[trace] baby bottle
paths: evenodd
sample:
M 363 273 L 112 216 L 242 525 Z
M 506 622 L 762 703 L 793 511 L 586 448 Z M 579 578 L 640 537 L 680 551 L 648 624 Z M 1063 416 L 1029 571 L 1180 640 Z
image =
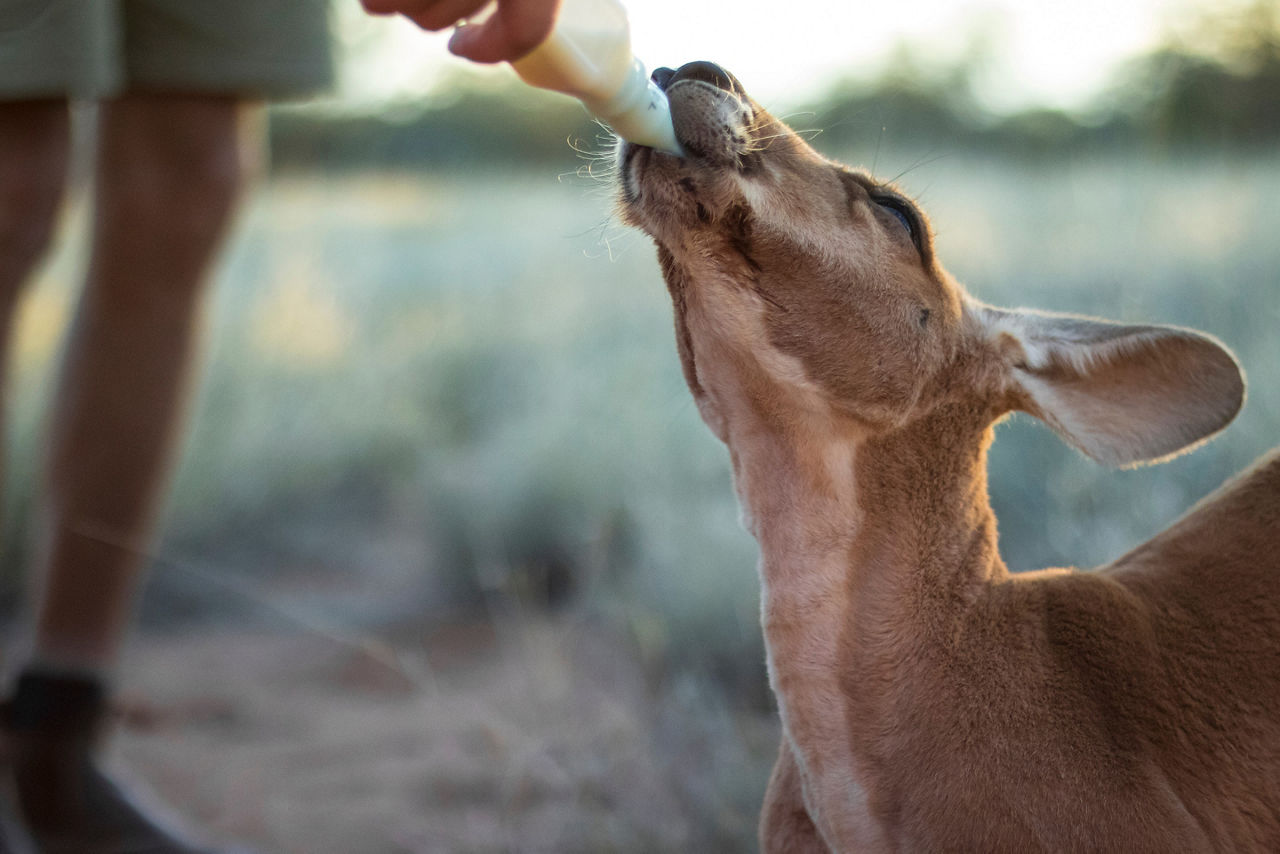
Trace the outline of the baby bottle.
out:
M 557 19 L 546 41 L 511 65 L 524 81 L 534 86 L 570 95 L 581 100 L 589 112 L 606 123 L 623 139 L 678 155 L 681 149 L 675 137 L 667 97 L 650 79 L 645 66 L 631 53 L 629 22 L 625 10 L 617 0 L 563 0 Z

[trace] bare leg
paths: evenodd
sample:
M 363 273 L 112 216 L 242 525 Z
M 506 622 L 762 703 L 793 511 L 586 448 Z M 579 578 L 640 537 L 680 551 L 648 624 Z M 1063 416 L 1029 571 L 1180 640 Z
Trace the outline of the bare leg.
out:
M 243 176 L 242 106 L 225 97 L 133 95 L 102 105 L 91 265 L 68 348 L 53 416 L 48 475 L 48 515 L 41 555 L 44 585 L 37 607 L 35 659 L 75 670 L 101 670 L 114 664 L 128 627 L 147 543 L 177 437 L 197 333 L 202 287 L 240 190 Z
M 829 854 L 829 849 L 820 837 L 804 805 L 799 770 L 785 733 L 781 740 L 779 756 L 768 784 L 760 821 L 760 848 L 763 853 L 794 854 Z
M 0 381 L 5 378 L 14 311 L 20 291 L 48 247 L 63 194 L 67 171 L 69 147 L 69 120 L 67 103 L 56 100 L 0 102 Z M 0 851 L 18 850 L 16 841 L 0 830 Z M 0 401 L 5 396 L 0 385 Z
M 233 97 L 132 95 L 101 106 L 92 256 L 84 291 L 72 331 L 53 415 L 47 477 L 47 516 L 41 545 L 33 664 L 23 673 L 4 715 L 21 815 L 40 851 L 78 853 L 146 851 L 152 854 L 194 854 L 198 849 L 142 810 L 99 769 L 94 756 L 107 705 L 103 674 L 115 664 L 131 618 L 145 551 L 180 426 L 188 375 L 196 343 L 202 287 L 243 183 L 242 107 Z

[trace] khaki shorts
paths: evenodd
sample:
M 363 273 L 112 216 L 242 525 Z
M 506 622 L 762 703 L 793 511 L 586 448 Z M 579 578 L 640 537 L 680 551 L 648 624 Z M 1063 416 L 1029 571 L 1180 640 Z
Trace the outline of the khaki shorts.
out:
M 266 98 L 297 96 L 323 89 L 333 81 L 327 0 L 0 0 L 0 100 L 59 97 L 90 99 L 110 97 L 127 91 L 200 92 Z

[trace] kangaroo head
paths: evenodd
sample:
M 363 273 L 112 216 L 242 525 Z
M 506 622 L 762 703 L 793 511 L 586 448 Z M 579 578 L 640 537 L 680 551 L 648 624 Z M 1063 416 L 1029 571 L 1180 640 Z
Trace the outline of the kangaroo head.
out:
M 1040 417 L 1080 450 L 1103 462 L 1122 465 L 1165 457 L 1208 437 L 1231 421 L 1243 402 L 1244 381 L 1236 361 L 1222 345 L 1206 335 L 1173 327 L 1123 325 L 1071 316 L 995 309 L 971 298 L 936 260 L 929 222 L 918 206 L 893 186 L 827 159 L 753 101 L 734 77 L 711 63 L 697 62 L 653 75 L 668 95 L 683 158 L 628 144 L 619 149 L 622 209 L 627 220 L 653 237 L 676 312 L 677 342 L 685 376 L 706 423 L 726 443 L 735 430 L 794 427 L 800 419 L 859 436 L 896 430 L 948 403 L 989 423 L 1015 408 Z

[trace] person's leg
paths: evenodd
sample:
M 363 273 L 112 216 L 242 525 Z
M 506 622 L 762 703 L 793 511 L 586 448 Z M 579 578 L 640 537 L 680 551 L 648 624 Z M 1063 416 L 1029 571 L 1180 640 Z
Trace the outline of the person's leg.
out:
M 10 732 L 16 745 L 15 778 L 24 818 L 43 849 L 193 851 L 139 812 L 99 771 L 91 758 L 105 711 L 105 684 L 128 630 L 151 531 L 182 422 L 183 405 L 198 332 L 202 289 L 244 182 L 248 146 L 244 136 L 246 108 L 233 97 L 136 94 L 102 104 L 100 116 L 93 240 L 85 287 L 71 333 L 52 416 L 32 663 L 20 679 L 11 705 Z
M 4 400 L 7 359 L 15 309 L 21 290 L 48 248 L 54 230 L 66 180 L 70 143 L 68 104 L 64 99 L 0 101 L 0 405 Z M 19 850 L 8 820 L 10 811 L 5 804 L 0 806 L 0 852 Z
M 180 426 L 188 375 L 197 337 L 202 288 L 242 186 L 245 147 L 241 132 L 244 107 L 231 97 L 135 95 L 105 103 L 101 109 L 92 254 L 85 289 L 72 331 L 52 419 L 45 540 L 40 551 L 44 584 L 37 611 L 34 657 L 41 663 L 78 670 L 103 671 L 113 667 L 127 628 L 155 514 Z

